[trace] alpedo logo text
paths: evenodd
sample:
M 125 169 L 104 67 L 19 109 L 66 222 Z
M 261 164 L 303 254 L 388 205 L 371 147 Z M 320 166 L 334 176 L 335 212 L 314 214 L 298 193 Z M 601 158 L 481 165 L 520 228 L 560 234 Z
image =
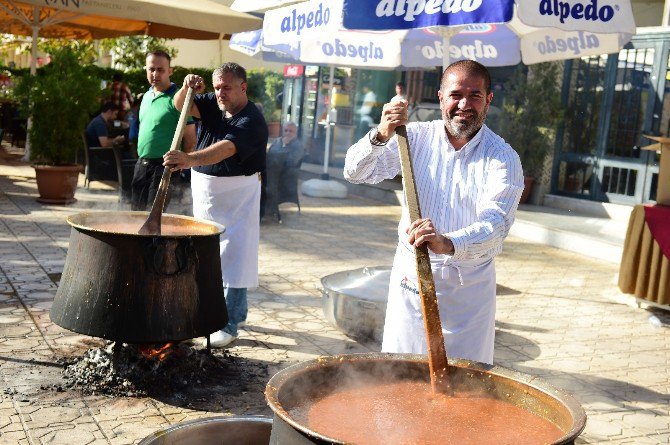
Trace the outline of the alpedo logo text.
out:
M 573 4 L 569 1 L 551 0 L 541 0 L 539 6 L 539 14 L 547 16 L 557 16 L 562 24 L 566 19 L 585 20 L 607 22 L 611 20 L 615 14 L 615 7 L 608 5 L 598 6 L 597 0 L 591 0 L 587 3 L 578 2 Z
M 330 20 L 331 13 L 328 7 L 324 8 L 323 3 L 319 3 L 315 10 L 299 14 L 296 9 L 292 10 L 289 16 L 284 17 L 281 22 L 281 33 L 296 32 L 299 36 L 303 30 L 322 27 L 328 24 Z
M 404 21 L 413 21 L 417 15 L 428 14 L 430 15 L 440 13 L 445 14 L 462 12 L 471 12 L 477 10 L 482 4 L 482 0 L 382 0 L 377 3 L 375 10 L 376 17 L 404 16 Z
M 383 49 L 372 42 L 366 45 L 362 45 L 344 44 L 341 40 L 336 38 L 334 42 L 326 42 L 322 43 L 321 48 L 323 54 L 329 57 L 347 57 L 353 59 L 360 59 L 366 62 L 371 59 L 383 60 L 384 56 Z
M 597 48 L 600 46 L 600 42 L 598 38 L 595 34 L 594 34 L 581 31 L 577 32 L 577 36 L 565 38 L 552 38 L 546 35 L 544 39 L 534 43 L 539 53 L 542 54 L 562 53 L 571 52 L 575 55 L 579 55 L 583 50 Z

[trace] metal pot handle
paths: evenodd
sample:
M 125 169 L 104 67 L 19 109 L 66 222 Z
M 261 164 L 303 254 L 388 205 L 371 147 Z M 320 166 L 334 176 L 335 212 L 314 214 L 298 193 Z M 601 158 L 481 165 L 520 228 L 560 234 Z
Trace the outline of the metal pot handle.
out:
M 170 276 L 174 276 L 190 269 L 194 264 L 197 268 L 198 257 L 191 238 L 169 239 L 154 237 L 147 249 L 147 254 L 146 263 L 151 271 L 157 275 Z

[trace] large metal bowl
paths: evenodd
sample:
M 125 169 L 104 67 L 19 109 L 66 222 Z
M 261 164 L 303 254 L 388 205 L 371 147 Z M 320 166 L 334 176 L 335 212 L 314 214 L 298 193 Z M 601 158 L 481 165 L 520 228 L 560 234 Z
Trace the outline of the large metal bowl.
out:
M 272 423 L 271 418 L 256 416 L 243 416 L 239 417 L 213 417 L 184 422 L 153 433 L 142 440 L 138 445 L 217 445 L 224 444 L 247 445 L 268 445 L 271 433 Z
M 344 444 L 341 440 L 319 434 L 308 427 L 303 420 L 293 414 L 293 408 L 304 406 L 305 401 L 316 401 L 331 393 L 342 389 L 343 382 L 351 382 L 351 378 L 355 375 L 360 384 L 376 385 L 381 381 L 420 381 L 428 383 L 430 379 L 426 355 L 368 353 L 324 357 L 300 363 L 284 369 L 273 376 L 266 386 L 265 395 L 274 416 L 270 445 L 281 445 Z M 470 391 L 485 392 L 495 399 L 499 399 L 530 412 L 552 423 L 563 432 L 563 436 L 556 440 L 553 445 L 572 444 L 585 427 L 586 415 L 578 401 L 568 393 L 556 388 L 536 377 L 505 368 L 462 359 L 451 359 L 450 364 L 450 376 L 455 391 Z
M 381 267 L 368 267 L 347 271 L 339 272 L 322 278 L 323 310 L 325 318 L 333 325 L 349 336 L 357 340 L 366 341 L 372 340 L 381 343 L 383 332 L 391 267 L 379 266 Z

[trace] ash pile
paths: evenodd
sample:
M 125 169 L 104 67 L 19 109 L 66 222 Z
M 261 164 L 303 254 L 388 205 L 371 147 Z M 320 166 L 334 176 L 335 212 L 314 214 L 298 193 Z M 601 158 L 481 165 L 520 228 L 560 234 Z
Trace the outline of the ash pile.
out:
M 206 384 L 226 373 L 226 354 L 215 356 L 204 349 L 196 349 L 185 343 L 151 346 L 109 342 L 105 347 L 90 349 L 81 357 L 63 360 L 65 387 L 79 389 L 86 394 L 100 394 L 116 396 L 143 397 L 148 395 L 167 394 L 192 386 Z

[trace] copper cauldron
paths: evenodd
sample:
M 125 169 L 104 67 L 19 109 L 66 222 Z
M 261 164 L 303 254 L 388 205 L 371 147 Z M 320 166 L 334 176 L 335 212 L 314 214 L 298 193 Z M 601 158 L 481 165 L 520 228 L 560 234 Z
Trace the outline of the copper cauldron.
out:
M 50 314 L 53 321 L 60 326 L 75 332 L 126 343 L 154 343 L 176 341 L 207 335 L 225 326 L 228 321 L 223 290 L 219 251 L 219 236 L 224 230 L 223 226 L 212 222 L 179 215 L 163 215 L 162 220 L 165 235 L 140 235 L 136 232 L 147 218 L 147 212 L 98 212 L 77 214 L 66 218 L 71 227 L 69 247 L 63 272 Z
M 344 444 L 339 438 L 325 436 L 313 431 L 304 424 L 304 420 L 290 415 L 293 409 L 304 405 L 305 400 L 316 401 L 339 389 L 344 381 L 354 374 L 366 384 L 374 385 L 380 382 L 403 381 L 414 381 L 429 382 L 429 372 L 426 357 L 422 355 L 373 353 L 323 357 L 286 368 L 273 376 L 266 386 L 265 397 L 274 414 L 270 445 L 289 443 L 293 445 L 312 444 Z M 554 424 L 564 434 L 553 444 L 572 444 L 585 427 L 586 415 L 580 404 L 570 395 L 532 376 L 497 366 L 493 366 L 471 361 L 458 359 L 450 361 L 452 383 L 455 391 L 484 391 L 489 396 L 517 406 Z

